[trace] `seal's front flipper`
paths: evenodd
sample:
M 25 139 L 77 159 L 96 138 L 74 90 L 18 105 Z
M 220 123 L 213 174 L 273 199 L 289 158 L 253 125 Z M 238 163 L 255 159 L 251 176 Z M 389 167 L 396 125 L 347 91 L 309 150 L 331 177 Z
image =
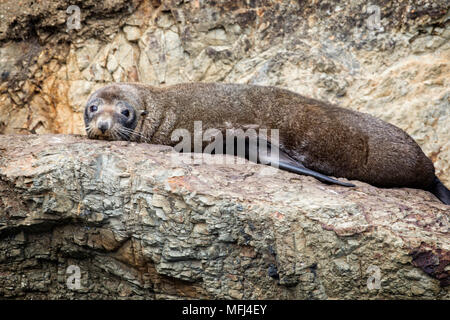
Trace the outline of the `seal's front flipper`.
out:
M 278 167 L 283 170 L 295 173 L 297 174 L 306 175 L 314 177 L 320 181 L 326 183 L 331 184 L 335 184 L 348 187 L 355 187 L 355 185 L 351 183 L 342 182 L 338 180 L 329 177 L 309 169 L 302 166 L 295 166 L 289 163 L 285 163 L 281 161 L 278 163 Z
M 246 149 L 247 153 L 247 159 L 252 160 L 252 158 L 259 160 L 257 162 L 279 168 L 283 170 L 302 175 L 312 176 L 322 182 L 330 184 L 335 184 L 348 187 L 355 187 L 355 185 L 351 183 L 342 182 L 307 168 L 300 163 L 293 159 L 287 154 L 275 146 L 271 145 L 269 142 L 259 139 L 257 144 L 249 144 Z M 261 150 L 262 147 L 266 150 Z M 266 145 L 265 149 L 264 142 Z

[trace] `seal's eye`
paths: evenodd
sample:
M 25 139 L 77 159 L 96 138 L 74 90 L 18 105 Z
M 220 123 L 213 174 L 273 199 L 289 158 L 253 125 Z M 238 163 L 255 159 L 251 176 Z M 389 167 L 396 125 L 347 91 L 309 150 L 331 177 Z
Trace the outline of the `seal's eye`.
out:
M 121 114 L 128 118 L 130 114 L 129 110 L 125 109 L 126 110 L 121 111 Z
M 99 108 L 95 105 L 91 105 L 89 108 L 90 112 L 93 113 L 97 111 L 98 109 Z

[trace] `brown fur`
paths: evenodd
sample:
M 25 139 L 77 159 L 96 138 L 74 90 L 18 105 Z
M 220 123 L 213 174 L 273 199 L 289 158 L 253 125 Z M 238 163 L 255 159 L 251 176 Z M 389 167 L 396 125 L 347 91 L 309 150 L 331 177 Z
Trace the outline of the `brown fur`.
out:
M 103 88 L 94 93 L 91 99 L 100 97 L 109 104 L 118 99 L 125 99 L 138 110 L 145 110 L 149 113 L 144 116 L 138 116 L 136 131 L 145 136 L 145 139 L 133 138 L 157 144 L 176 145 L 170 138 L 173 129 L 184 128 L 193 133 L 193 121 L 203 121 L 203 130 L 210 128 L 225 130 L 231 124 L 233 128 L 246 128 L 246 125 L 256 125 L 260 128 L 279 129 L 281 149 L 308 168 L 332 176 L 363 181 L 379 187 L 410 187 L 430 190 L 435 178 L 433 163 L 425 155 L 415 141 L 401 129 L 367 114 L 349 110 L 302 96 L 290 91 L 274 87 L 269 87 L 233 84 L 198 83 L 176 85 L 163 88 L 158 88 L 141 84 L 118 83 Z

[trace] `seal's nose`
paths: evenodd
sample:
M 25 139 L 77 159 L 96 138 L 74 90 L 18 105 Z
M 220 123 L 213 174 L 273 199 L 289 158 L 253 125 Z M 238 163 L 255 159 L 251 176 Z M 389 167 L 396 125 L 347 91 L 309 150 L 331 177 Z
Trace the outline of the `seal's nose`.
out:
M 104 134 L 109 128 L 109 122 L 103 121 L 102 121 L 98 123 L 98 129 Z

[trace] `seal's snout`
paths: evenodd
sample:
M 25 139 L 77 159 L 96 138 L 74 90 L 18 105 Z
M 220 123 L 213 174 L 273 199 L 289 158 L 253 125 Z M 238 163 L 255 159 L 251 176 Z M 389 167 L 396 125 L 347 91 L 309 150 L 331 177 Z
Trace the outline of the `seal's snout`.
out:
M 101 135 L 105 136 L 109 135 L 109 131 L 112 129 L 113 125 L 113 118 L 112 120 L 113 115 L 111 115 L 111 112 L 100 112 L 97 116 L 97 118 L 95 122 L 95 126 L 97 130 L 97 132 L 101 133 Z
M 105 134 L 106 131 L 110 129 L 110 125 L 109 121 L 98 121 L 97 125 L 98 129 L 103 133 L 101 134 Z

